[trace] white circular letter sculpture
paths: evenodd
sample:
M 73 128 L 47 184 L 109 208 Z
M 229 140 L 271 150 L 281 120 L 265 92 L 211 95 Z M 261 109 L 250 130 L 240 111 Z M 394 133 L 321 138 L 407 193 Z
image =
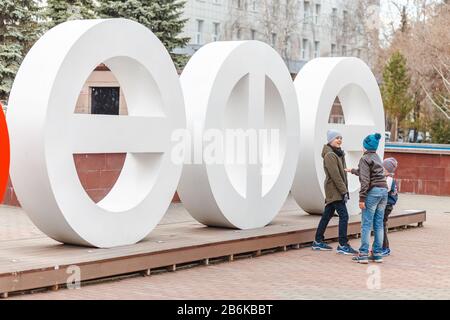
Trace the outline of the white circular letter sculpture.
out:
M 182 166 L 171 161 L 170 154 L 172 129 L 185 127 L 185 112 L 181 89 L 175 67 L 165 47 L 150 30 L 139 24 L 125 19 L 91 20 L 67 22 L 56 27 L 44 35 L 29 52 L 18 73 L 11 93 L 8 117 L 11 139 L 11 176 L 19 201 L 34 223 L 47 235 L 60 242 L 101 247 L 111 247 L 136 243 L 142 239 L 154 228 L 168 208 L 180 177 Z M 126 97 L 129 116 L 118 116 L 74 114 L 75 105 L 82 86 L 94 68 L 102 62 L 108 66 L 118 79 Z M 128 152 L 121 175 L 110 193 L 96 205 L 84 191 L 77 175 L 73 154 L 80 153 L 110 153 Z
M 245 229 L 263 227 L 272 221 L 285 201 L 293 180 L 299 149 L 299 119 L 295 90 L 289 73 L 282 59 L 270 46 L 258 41 L 246 41 L 242 42 L 218 42 L 209 44 L 201 48 L 191 59 L 182 73 L 181 80 L 187 112 L 188 129 L 195 135 L 201 135 L 210 128 L 224 132 L 228 129 L 239 129 L 249 131 L 255 129 L 279 129 L 279 141 L 278 156 L 272 172 L 261 174 L 261 164 L 253 163 L 235 164 L 227 162 L 227 156 L 232 150 L 224 149 L 225 164 L 215 163 L 185 164 L 178 191 L 183 204 L 194 218 L 205 225 Z M 262 142 L 260 151 L 268 146 Z
M 294 82 L 297 93 L 298 101 L 302 115 L 300 119 L 301 135 L 301 150 L 309 150 L 300 153 L 297 171 L 291 191 L 298 204 L 308 213 L 317 214 L 323 213 L 325 203 L 324 184 L 325 175 L 323 167 L 323 160 L 321 156 L 323 146 L 326 142 L 326 134 L 328 129 L 337 129 L 343 134 L 343 148 L 346 153 L 347 168 L 356 168 L 363 149 L 362 142 L 366 135 L 376 132 L 381 133 L 383 137 L 378 149 L 378 154 L 383 158 L 384 150 L 384 132 L 385 128 L 384 111 L 380 91 L 375 78 L 368 66 L 362 60 L 355 58 L 317 58 L 306 64 L 297 76 Z M 356 214 L 360 212 L 358 205 L 359 180 L 356 176 L 348 174 L 350 198 L 347 207 L 350 214 Z M 345 120 L 345 124 L 329 124 L 330 111 L 337 96 L 342 104 Z

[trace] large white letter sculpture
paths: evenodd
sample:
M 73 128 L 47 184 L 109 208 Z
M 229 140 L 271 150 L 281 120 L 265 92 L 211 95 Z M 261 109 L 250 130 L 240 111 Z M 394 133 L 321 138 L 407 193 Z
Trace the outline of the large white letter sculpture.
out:
M 244 42 L 219 42 L 209 44 L 203 47 L 192 57 L 182 74 L 181 80 L 187 112 L 188 127 L 194 135 L 201 134 L 209 129 L 241 129 L 245 130 L 276 129 L 280 132 L 278 155 L 275 165 L 276 169 L 266 174 L 262 173 L 261 163 L 250 163 L 236 164 L 227 162 L 227 153 L 235 151 L 224 148 L 225 163 L 206 163 L 185 165 L 178 190 L 181 200 L 191 215 L 201 223 L 212 226 L 220 226 L 244 229 L 262 227 L 271 222 L 285 201 L 293 180 L 299 149 L 299 116 L 295 90 L 288 70 L 282 59 L 270 46 L 258 41 L 246 41 Z M 260 148 L 269 148 L 267 144 L 261 143 Z M 196 125 L 201 129 L 196 133 Z
M 18 72 L 10 98 L 10 109 L 7 114 L 11 138 L 11 176 L 20 202 L 35 224 L 49 236 L 61 242 L 102 247 L 110 247 L 135 243 L 143 238 L 154 228 L 168 208 L 181 174 L 182 164 L 174 164 L 171 160 L 171 134 L 174 129 L 185 127 L 185 113 L 182 93 L 175 67 L 165 47 L 150 30 L 137 23 L 122 19 L 94 20 L 68 22 L 58 26 L 44 35 L 30 51 Z M 73 114 L 77 98 L 84 83 L 94 68 L 103 62 L 112 70 L 120 83 L 127 100 L 129 116 L 112 116 Z M 78 178 L 73 158 L 75 153 L 108 153 L 128 152 L 121 175 L 111 192 L 97 206 L 86 194 Z
M 339 130 L 343 136 L 343 147 L 347 154 L 346 160 L 348 168 L 355 168 L 362 153 L 362 141 L 366 135 L 376 132 L 382 133 L 383 138 L 378 149 L 378 153 L 382 159 L 384 152 L 384 131 L 385 125 L 383 105 L 378 85 L 374 76 L 366 64 L 357 58 L 319 58 L 311 61 L 301 69 L 294 82 L 297 92 L 299 106 L 302 111 L 302 116 L 300 120 L 301 136 L 301 149 L 295 179 L 291 191 L 298 204 L 306 211 L 310 213 L 322 213 L 324 206 L 324 182 L 325 174 L 323 168 L 321 154 L 323 146 L 326 142 L 326 135 L 327 129 L 332 128 Z M 350 201 L 347 205 L 350 214 L 359 213 L 358 202 L 359 181 L 357 177 L 349 174 Z M 342 105 L 346 125 L 328 124 L 331 108 L 336 97 L 338 97 Z

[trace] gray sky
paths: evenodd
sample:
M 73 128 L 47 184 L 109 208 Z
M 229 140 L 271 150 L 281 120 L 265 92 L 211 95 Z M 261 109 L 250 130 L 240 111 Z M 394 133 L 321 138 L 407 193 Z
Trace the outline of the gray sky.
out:
M 381 8 L 381 17 L 383 25 L 390 25 L 392 22 L 396 28 L 400 22 L 400 18 L 399 11 L 393 3 L 394 2 L 401 6 L 406 6 L 407 10 L 409 16 L 415 18 L 417 15 L 416 9 L 417 7 L 417 3 L 421 3 L 424 1 L 428 4 L 436 3 L 440 3 L 443 1 L 441 0 L 380 0 Z

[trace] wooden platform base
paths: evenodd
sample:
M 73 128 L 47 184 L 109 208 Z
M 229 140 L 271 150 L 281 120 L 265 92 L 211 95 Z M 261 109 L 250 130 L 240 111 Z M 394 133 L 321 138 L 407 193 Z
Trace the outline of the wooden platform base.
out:
M 245 231 L 205 227 L 190 218 L 174 219 L 158 226 L 145 240 L 135 245 L 109 249 L 99 249 L 62 245 L 44 236 L 38 238 L 4 241 L 0 241 L 0 297 L 7 297 L 11 292 L 26 291 L 38 288 L 46 288 L 57 290 L 61 287 L 77 285 L 83 281 L 105 278 L 138 272 L 148 276 L 158 269 L 163 268 L 173 272 L 185 265 L 196 263 L 207 265 L 220 258 L 232 261 L 239 255 L 246 254 L 259 256 L 270 249 L 281 250 L 296 249 L 307 245 L 313 240 L 318 222 L 320 217 L 308 215 L 297 209 L 281 211 L 272 224 L 264 228 Z M 389 227 L 392 228 L 417 224 L 421 226 L 426 219 L 426 211 L 411 210 L 394 213 L 389 219 Z M 360 232 L 360 216 L 350 217 L 348 235 L 358 236 Z M 325 236 L 330 240 L 338 237 L 338 219 L 334 218 L 330 223 Z

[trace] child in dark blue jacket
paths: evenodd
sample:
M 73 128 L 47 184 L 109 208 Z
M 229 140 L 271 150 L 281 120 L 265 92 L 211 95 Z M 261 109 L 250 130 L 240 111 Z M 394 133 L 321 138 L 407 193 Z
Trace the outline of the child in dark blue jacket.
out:
M 394 158 L 388 158 L 383 161 L 383 165 L 385 172 L 388 188 L 388 198 L 384 216 L 384 236 L 383 243 L 382 256 L 386 256 L 390 255 L 390 250 L 387 232 L 388 232 L 387 222 L 395 204 L 396 204 L 398 197 L 398 189 L 396 181 L 394 177 L 395 172 L 398 166 L 398 161 Z

